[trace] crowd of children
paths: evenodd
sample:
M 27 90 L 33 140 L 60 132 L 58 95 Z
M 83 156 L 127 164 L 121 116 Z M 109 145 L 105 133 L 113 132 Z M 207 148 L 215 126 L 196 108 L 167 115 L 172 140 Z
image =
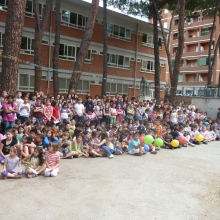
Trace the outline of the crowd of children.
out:
M 81 157 L 89 158 L 104 157 L 112 158 L 116 155 L 120 155 L 127 154 L 141 156 L 147 153 L 156 154 L 161 148 L 157 147 L 154 143 L 147 145 L 144 142 L 144 136 L 149 135 L 155 138 L 159 137 L 163 139 L 164 145 L 162 148 L 173 149 L 171 141 L 185 135 L 185 143 L 179 145 L 178 148 L 190 146 L 193 147 L 200 144 L 195 138 L 199 133 L 204 137 L 202 144 L 207 144 L 212 141 L 220 140 L 220 108 L 218 111 L 216 120 L 211 120 L 206 113 L 196 108 L 192 101 L 190 105 L 181 102 L 177 105 L 171 105 L 169 101 L 157 103 L 155 99 L 151 101 L 147 100 L 142 101 L 138 98 L 133 97 L 129 101 L 127 96 L 117 94 L 113 97 L 103 96 L 96 95 L 94 99 L 88 94 L 85 101 L 73 93 L 66 96 L 62 95 L 56 97 L 48 97 L 41 94 L 23 94 L 18 91 L 16 97 L 9 95 L 4 90 L 0 99 L 1 128 L 0 141 L 0 161 L 3 165 L 1 172 L 3 179 L 12 178 L 21 178 L 26 173 L 28 178 L 36 177 L 41 174 L 54 177 L 58 174 L 60 165 L 60 159 L 69 159 Z M 25 171 L 23 168 L 22 163 L 25 167 Z

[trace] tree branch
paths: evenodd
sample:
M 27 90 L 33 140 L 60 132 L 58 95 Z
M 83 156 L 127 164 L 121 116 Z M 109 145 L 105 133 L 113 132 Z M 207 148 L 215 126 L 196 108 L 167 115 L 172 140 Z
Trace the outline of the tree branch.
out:
M 40 28 L 41 34 L 41 40 L 42 38 L 43 37 L 46 26 L 48 19 L 48 17 L 50 13 L 52 4 L 52 0 L 46 0 L 46 5 L 43 15 L 41 24 Z M 39 3 L 38 4 L 39 6 Z

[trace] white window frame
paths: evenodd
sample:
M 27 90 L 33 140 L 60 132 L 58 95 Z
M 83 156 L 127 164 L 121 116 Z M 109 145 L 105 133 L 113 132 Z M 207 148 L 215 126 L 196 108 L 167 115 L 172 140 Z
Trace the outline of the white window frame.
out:
M 65 9 L 62 8 L 61 11 L 61 25 L 67 25 L 67 26 L 79 29 L 84 30 L 86 25 L 87 19 L 88 19 L 87 16 Z M 70 17 L 71 13 L 77 14 L 76 15 L 76 24 L 71 23 L 70 21 Z M 68 21 L 63 20 L 63 11 L 69 12 L 69 16 Z M 83 17 L 83 21 L 82 23 L 84 24 L 80 25 L 78 23 L 79 15 Z
M 142 44 L 143 46 L 147 46 L 153 48 L 154 48 L 153 39 L 153 35 L 147 34 L 148 33 L 143 33 L 142 36 Z M 143 41 L 143 35 L 146 35 L 146 42 Z M 151 40 L 148 39 L 151 38 Z
M 120 54 L 116 54 L 108 53 L 108 60 L 107 60 L 109 68 L 110 67 L 115 67 L 125 69 L 130 69 L 130 61 L 130 57 L 125 56 Z M 123 65 L 119 65 L 119 56 L 122 56 L 123 58 Z M 110 63 L 110 58 L 111 56 L 115 56 L 115 63 L 111 62 Z M 129 61 L 129 65 L 127 65 L 126 66 L 125 61 L 127 58 Z
M 4 4 L 0 4 L 0 11 L 3 10 L 3 11 L 7 11 L 8 5 L 8 4 L 7 0 L 4 0 Z
M 25 54 L 32 54 L 33 56 L 34 52 L 34 48 L 33 51 L 31 47 L 32 47 L 32 42 L 34 39 L 30 37 L 26 36 L 22 36 L 23 39 L 23 37 L 27 38 L 27 49 L 25 50 L 26 49 L 22 49 L 21 48 L 20 53 Z M 30 40 L 30 44 L 29 46 L 28 40 Z
M 147 60 L 142 60 L 141 65 L 141 72 L 146 72 L 155 73 L 155 63 L 153 61 Z M 146 67 L 144 66 L 143 65 L 144 62 L 146 62 Z M 148 65 L 150 61 L 150 67 L 148 70 Z
M 107 27 L 108 31 L 108 36 L 110 37 L 117 38 L 122 40 L 131 41 L 131 36 L 132 30 L 123 26 L 118 25 L 116 24 L 110 23 L 108 22 L 107 26 L 111 26 L 110 25 L 112 26 L 112 30 L 111 33 Z M 114 26 L 118 26 L 119 28 L 118 34 L 114 34 Z M 120 32 L 121 28 L 124 28 L 124 37 L 120 36 Z M 128 31 L 130 32 L 129 37 L 127 37 L 127 31 Z
M 25 16 L 30 17 L 34 17 L 35 16 L 34 9 L 34 4 L 33 0 L 27 0 L 27 4 L 26 2 L 27 5 L 28 1 L 31 2 L 32 2 L 32 12 L 27 12 L 25 9 Z M 44 6 L 44 4 L 40 2 L 39 3 L 39 7 L 41 4 L 41 11 L 39 11 L 39 18 L 42 19 L 43 12 Z
M 18 86 L 17 86 L 19 91 L 34 91 L 34 86 L 31 86 L 31 82 L 30 84 L 31 80 L 31 77 L 34 77 L 34 75 L 27 74 L 23 73 L 19 73 L 18 82 Z M 21 75 L 26 75 L 27 78 L 28 76 L 28 84 L 26 86 L 20 85 L 21 80 L 20 79 Z
M 106 87 L 106 94 L 109 95 L 115 95 L 117 93 L 121 94 L 119 95 L 128 94 L 129 85 L 127 84 L 123 84 L 119 83 L 111 82 L 111 79 L 108 79 L 110 80 L 106 83 L 109 84 L 110 91 L 107 87 L 109 86 Z M 119 84 L 122 88 L 122 92 L 118 91 Z M 113 91 L 111 90 L 112 86 L 113 84 L 115 87 L 115 91 Z
M 3 49 L 3 37 L 4 33 L 0 32 L 0 49 Z
M 60 44 L 61 47 L 61 44 L 64 45 L 64 55 L 60 55 L 59 53 L 59 59 L 67 60 L 74 61 L 76 60 L 76 47 L 74 46 L 61 43 Z M 74 56 L 69 56 L 68 53 L 68 47 L 70 47 L 74 48 Z M 67 53 L 66 50 L 66 46 L 67 48 Z M 66 56 L 65 54 L 66 51 Z

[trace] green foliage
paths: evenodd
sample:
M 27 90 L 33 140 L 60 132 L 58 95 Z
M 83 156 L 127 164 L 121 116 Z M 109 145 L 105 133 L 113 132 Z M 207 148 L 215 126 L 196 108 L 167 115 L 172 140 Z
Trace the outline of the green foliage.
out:
M 108 0 L 108 5 L 115 6 L 113 7 L 117 8 L 127 14 L 137 15 L 141 17 L 146 17 L 151 18 L 153 9 L 152 11 L 153 4 L 152 6 L 151 0 Z M 203 10 L 203 14 L 214 14 L 217 6 L 218 0 L 188 0 L 186 3 L 186 7 L 185 12 L 186 10 L 186 16 L 191 14 L 196 10 Z M 155 0 L 156 3 L 158 7 L 158 10 L 165 8 L 171 11 L 175 11 L 180 0 Z

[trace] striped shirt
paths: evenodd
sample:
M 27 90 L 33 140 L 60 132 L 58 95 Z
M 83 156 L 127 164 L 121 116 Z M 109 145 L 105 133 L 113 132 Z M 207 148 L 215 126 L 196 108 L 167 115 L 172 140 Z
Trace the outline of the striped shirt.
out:
M 60 156 L 56 153 L 53 153 L 53 154 L 47 151 L 46 154 L 47 161 L 49 166 L 51 167 L 55 167 L 53 166 L 57 165 L 58 161 L 60 160 Z

